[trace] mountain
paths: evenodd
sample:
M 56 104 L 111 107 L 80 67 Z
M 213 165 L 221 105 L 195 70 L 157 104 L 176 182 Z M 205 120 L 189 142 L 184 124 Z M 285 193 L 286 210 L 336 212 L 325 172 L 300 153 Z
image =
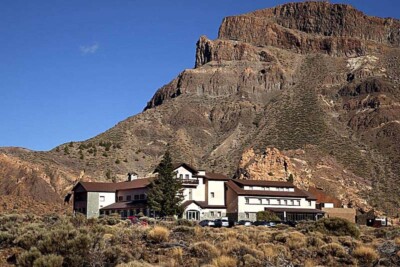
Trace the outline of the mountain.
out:
M 77 179 L 96 180 L 123 180 L 127 172 L 134 171 L 142 175 L 150 173 L 159 161 L 168 144 L 176 161 L 183 161 L 199 167 L 244 179 L 286 179 L 290 172 L 295 182 L 305 188 L 312 186 L 320 187 L 351 205 L 364 209 L 374 208 L 393 215 L 400 202 L 400 188 L 398 182 L 400 168 L 400 20 L 370 17 L 348 5 L 319 2 L 288 3 L 287 4 L 242 15 L 225 18 L 220 26 L 218 38 L 213 41 L 202 35 L 197 43 L 195 68 L 184 71 L 168 84 L 159 89 L 147 104 L 143 112 L 127 119 L 94 138 L 81 142 L 63 144 L 46 153 L 14 148 L 2 148 L 3 157 L 10 158 L 37 171 L 38 175 L 30 176 L 18 171 L 20 167 L 7 161 L 1 161 L 0 184 L 11 184 L 23 176 L 27 195 L 36 195 L 30 190 L 37 185 L 44 190 L 50 189 L 60 196 L 65 195 Z M 287 160 L 288 172 L 282 172 L 283 165 L 266 162 Z M 13 191 L 0 186 L 1 194 L 16 195 Z

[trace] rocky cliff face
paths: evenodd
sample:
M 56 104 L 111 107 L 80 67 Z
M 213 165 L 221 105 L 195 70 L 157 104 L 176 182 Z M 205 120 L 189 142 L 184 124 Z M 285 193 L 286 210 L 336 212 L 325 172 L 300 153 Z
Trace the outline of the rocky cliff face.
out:
M 370 17 L 349 6 L 315 2 L 289 4 L 223 19 L 218 39 L 212 41 L 203 35 L 197 43 L 195 69 L 185 70 L 175 79 L 157 91 L 142 113 L 127 119 L 104 133 L 84 142 L 61 145 L 49 152 L 33 152 L 20 150 L 0 149 L 3 153 L 45 170 L 51 170 L 51 179 L 44 180 L 57 194 L 62 195 L 72 187 L 69 183 L 79 178 L 95 180 L 123 180 L 127 172 L 134 171 L 146 176 L 159 161 L 169 143 L 175 160 L 188 162 L 198 167 L 245 179 L 287 179 L 288 174 L 293 174 L 295 183 L 304 188 L 312 184 L 334 193 L 340 199 L 364 209 L 372 207 L 394 214 L 399 204 L 400 151 L 398 146 L 400 139 L 400 24 L 399 20 Z M 282 169 L 282 160 L 288 164 L 287 171 Z M 1 180 L 11 175 L 2 173 Z

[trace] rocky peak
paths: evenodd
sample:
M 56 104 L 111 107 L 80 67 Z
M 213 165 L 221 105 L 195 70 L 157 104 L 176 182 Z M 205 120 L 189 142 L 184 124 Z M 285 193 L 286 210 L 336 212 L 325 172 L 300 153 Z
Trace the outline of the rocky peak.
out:
M 400 47 L 400 21 L 392 18 L 385 19 L 368 16 L 348 5 L 338 4 L 332 4 L 325 2 L 306 2 L 304 3 L 291 3 L 269 9 L 265 9 L 242 15 L 225 18 L 219 30 L 219 39 L 235 40 L 250 43 L 257 46 L 273 46 L 291 50 L 299 53 L 320 52 L 335 56 L 359 56 L 376 49 L 376 43 Z

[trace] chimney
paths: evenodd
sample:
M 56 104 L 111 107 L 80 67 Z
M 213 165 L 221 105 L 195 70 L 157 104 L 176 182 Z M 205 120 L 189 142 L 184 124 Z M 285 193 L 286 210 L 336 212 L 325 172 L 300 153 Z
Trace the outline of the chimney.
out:
M 130 181 L 138 179 L 138 174 L 134 172 L 130 173 L 128 173 L 128 181 Z

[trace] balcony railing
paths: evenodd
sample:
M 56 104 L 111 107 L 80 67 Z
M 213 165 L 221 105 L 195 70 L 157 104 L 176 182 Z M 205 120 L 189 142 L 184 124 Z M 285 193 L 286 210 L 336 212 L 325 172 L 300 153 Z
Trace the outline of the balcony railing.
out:
M 197 179 L 182 179 L 182 184 L 197 184 L 195 185 L 199 184 L 199 181 Z

